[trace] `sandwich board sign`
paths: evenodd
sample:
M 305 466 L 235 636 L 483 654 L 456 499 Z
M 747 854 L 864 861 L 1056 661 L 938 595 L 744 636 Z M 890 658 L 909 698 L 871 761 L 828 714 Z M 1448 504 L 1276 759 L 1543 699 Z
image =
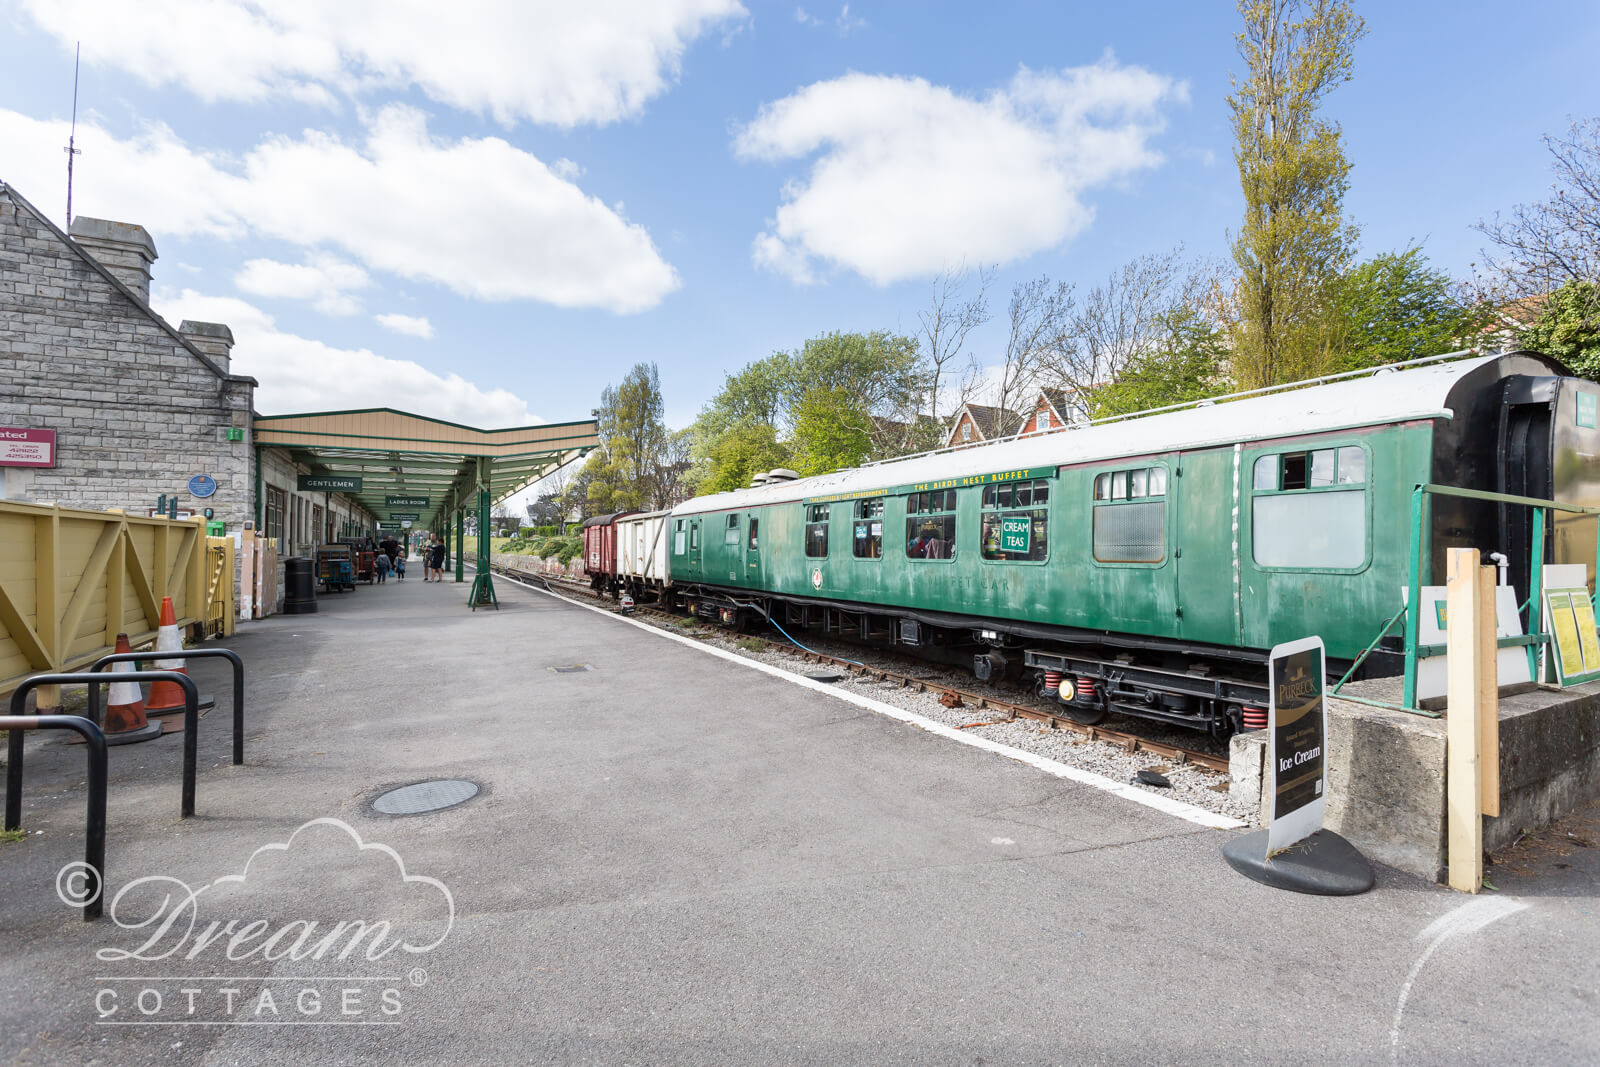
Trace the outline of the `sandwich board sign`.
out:
M 1267 856 L 1271 856 L 1322 829 L 1325 801 L 1325 753 L 1327 732 L 1325 690 L 1325 649 L 1321 637 L 1310 637 L 1275 646 L 1269 654 L 1269 699 L 1268 776 L 1271 820 L 1267 832 Z

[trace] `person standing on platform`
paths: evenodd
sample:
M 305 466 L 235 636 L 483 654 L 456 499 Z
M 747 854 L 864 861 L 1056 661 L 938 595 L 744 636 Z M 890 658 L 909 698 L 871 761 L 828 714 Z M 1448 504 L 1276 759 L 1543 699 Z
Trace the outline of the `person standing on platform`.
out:
M 378 584 L 384 584 L 390 569 L 390 560 L 388 555 L 380 551 L 375 556 L 374 564 L 376 575 L 376 580 Z
M 395 575 L 398 581 L 403 581 L 405 575 L 406 553 L 402 550 L 397 557 L 394 563 L 394 569 Z
M 446 547 L 441 539 L 436 539 L 431 551 L 430 563 L 434 573 L 434 581 L 439 582 L 444 582 L 444 568 L 446 561 Z

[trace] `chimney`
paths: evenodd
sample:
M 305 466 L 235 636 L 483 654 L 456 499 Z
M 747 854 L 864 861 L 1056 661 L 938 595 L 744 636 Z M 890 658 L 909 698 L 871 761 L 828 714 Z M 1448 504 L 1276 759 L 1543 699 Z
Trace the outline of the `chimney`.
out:
M 143 226 L 88 217 L 79 215 L 72 220 L 69 232 L 71 237 L 115 277 L 147 304 L 149 300 L 150 265 L 158 257 L 153 240 Z
M 230 373 L 230 352 L 235 342 L 229 327 L 225 324 L 184 320 L 179 327 L 180 335 L 221 367 L 225 374 Z

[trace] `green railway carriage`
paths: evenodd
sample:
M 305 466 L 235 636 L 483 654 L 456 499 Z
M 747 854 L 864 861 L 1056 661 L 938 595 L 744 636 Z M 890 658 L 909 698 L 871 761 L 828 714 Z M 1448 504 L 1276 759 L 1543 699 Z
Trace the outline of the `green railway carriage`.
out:
M 673 591 L 687 607 L 729 623 L 769 618 L 785 628 L 814 626 L 970 659 L 978 676 L 1030 674 L 1072 716 L 1090 722 L 1113 710 L 1224 732 L 1239 728 L 1264 698 L 1264 653 L 1275 643 L 1312 634 L 1322 635 L 1335 668 L 1349 665 L 1399 609 L 1410 576 L 1411 506 L 1414 487 L 1431 482 L 1581 504 L 1600 504 L 1600 432 L 1595 425 L 1596 388 L 1541 355 L 1518 353 L 1381 369 L 1377 373 L 1158 414 L 916 456 L 806 479 L 779 472 L 764 485 L 690 500 L 668 515 Z M 1500 506 L 1461 501 L 1435 506 L 1422 570 L 1442 568 L 1443 549 L 1461 543 L 1508 555 L 1515 575 L 1525 575 L 1530 548 L 1525 520 Z M 1594 563 L 1594 524 L 1557 526 L 1543 558 Z

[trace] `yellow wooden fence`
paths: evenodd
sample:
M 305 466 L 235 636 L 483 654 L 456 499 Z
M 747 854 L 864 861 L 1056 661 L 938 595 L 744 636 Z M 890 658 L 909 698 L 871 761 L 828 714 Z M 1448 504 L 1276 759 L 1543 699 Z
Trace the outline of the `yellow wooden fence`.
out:
M 0 694 L 9 693 L 23 679 L 36 673 L 80 669 L 113 649 L 117 635 L 126 632 L 135 648 L 152 640 L 158 627 L 162 597 L 171 596 L 180 629 L 198 623 L 209 629 L 216 612 L 207 608 L 208 593 L 232 603 L 231 551 L 225 552 L 226 570 L 218 572 L 216 552 L 208 545 L 202 519 L 177 521 L 0 500 Z

